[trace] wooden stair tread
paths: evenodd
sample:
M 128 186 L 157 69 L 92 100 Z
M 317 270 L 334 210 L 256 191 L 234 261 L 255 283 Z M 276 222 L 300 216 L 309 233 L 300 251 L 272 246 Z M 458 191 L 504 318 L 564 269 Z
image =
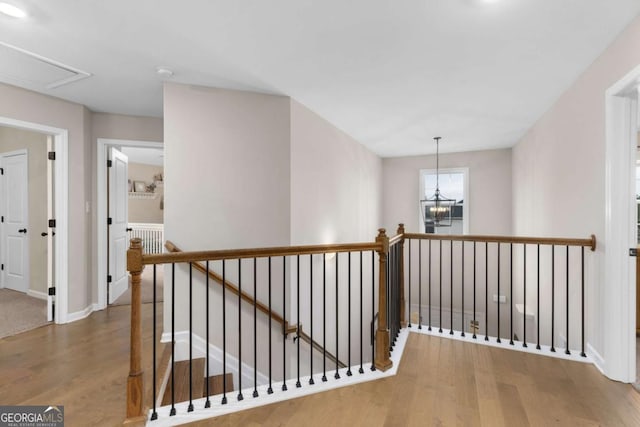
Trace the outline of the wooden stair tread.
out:
M 189 360 L 181 361 L 175 363 L 174 368 L 175 396 L 175 403 L 189 401 Z M 197 399 L 203 397 L 204 380 L 205 358 L 192 359 L 192 367 L 193 371 L 192 378 L 192 387 L 193 399 Z M 170 376 L 162 401 L 162 406 L 171 404 L 171 397 L 172 393 L 171 386 L 171 378 Z
M 210 396 L 224 393 L 223 392 L 223 375 L 216 375 L 208 378 Z M 226 393 L 230 392 L 234 390 L 233 379 L 232 373 L 226 373 Z M 206 386 L 207 382 L 205 380 L 203 392 L 203 395 L 206 396 Z

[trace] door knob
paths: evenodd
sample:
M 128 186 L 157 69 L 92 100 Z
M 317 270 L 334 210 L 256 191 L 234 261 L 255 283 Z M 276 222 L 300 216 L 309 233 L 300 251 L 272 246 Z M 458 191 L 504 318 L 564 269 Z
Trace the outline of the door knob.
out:
M 131 228 L 126 228 L 126 232 L 130 232 L 134 229 Z
M 47 236 L 49 234 L 45 232 L 42 232 L 41 235 L 43 237 Z
M 25 228 L 23 229 L 19 229 L 18 231 L 19 233 L 23 233 L 25 234 L 27 233 L 27 229 Z

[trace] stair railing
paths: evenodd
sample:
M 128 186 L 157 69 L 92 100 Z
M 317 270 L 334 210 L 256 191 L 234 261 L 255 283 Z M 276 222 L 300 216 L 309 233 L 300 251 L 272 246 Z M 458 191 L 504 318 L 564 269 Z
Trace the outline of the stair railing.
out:
M 407 247 L 407 273 L 406 283 L 410 316 L 409 327 L 425 328 L 429 332 L 437 330 L 438 334 L 465 337 L 467 332 L 473 339 L 515 346 L 518 341 L 521 348 L 533 347 L 542 354 L 556 353 L 556 347 L 562 348 L 565 356 L 572 356 L 572 350 L 585 358 L 585 247 L 595 252 L 596 240 L 594 235 L 587 239 L 457 235 L 404 233 L 404 241 Z
M 221 325 L 222 336 L 220 341 L 224 384 L 220 404 L 227 404 L 230 387 L 226 384 L 228 360 L 233 358 L 238 375 L 237 400 L 244 400 L 242 369 L 253 370 L 253 397 L 259 397 L 256 314 L 258 310 L 257 292 L 268 288 L 268 303 L 263 308 L 268 314 L 268 348 L 259 348 L 261 355 L 268 356 L 268 384 L 260 385 L 260 393 L 273 394 L 274 381 L 272 354 L 279 353 L 282 363 L 278 379 L 282 392 L 287 390 L 287 380 L 295 381 L 295 388 L 302 387 L 301 375 L 306 374 L 308 386 L 315 384 L 316 375 L 322 374 L 321 381 L 326 382 L 328 371 L 327 360 L 335 366 L 334 380 L 353 375 L 351 368 L 359 365 L 358 373 L 363 374 L 365 364 L 372 370 L 386 370 L 391 367 L 388 322 L 388 282 L 387 265 L 389 242 L 384 229 L 380 229 L 375 242 L 227 250 L 144 254 L 141 239 L 133 239 L 127 255 L 128 269 L 132 275 L 131 348 L 130 372 L 127 382 L 127 419 L 131 420 L 145 416 L 141 355 L 140 292 L 142 270 L 146 265 L 154 268 L 154 285 L 157 266 L 165 266 L 165 286 L 170 286 L 169 304 L 170 308 L 172 365 L 176 360 L 176 296 L 188 298 L 189 402 L 185 412 L 195 411 L 191 380 L 194 374 L 191 369 L 194 334 L 193 313 L 194 304 L 205 304 L 205 330 L 198 332 L 204 335 L 207 365 L 205 371 L 209 376 L 210 327 Z M 276 308 L 281 308 L 283 331 L 295 336 L 296 367 L 288 367 L 286 356 L 288 341 L 283 338 L 281 349 L 272 348 L 272 321 Z M 295 287 L 297 298 L 295 319 L 295 330 L 287 330 L 287 297 Z M 242 309 L 233 311 L 227 304 L 234 300 L 238 301 L 235 307 L 242 307 L 242 301 L 250 303 L 253 309 L 253 327 L 242 325 Z M 362 319 L 366 316 L 373 320 L 376 310 L 379 314 L 375 338 L 370 344 L 370 354 L 365 351 L 364 336 L 370 325 Z M 211 306 L 209 281 L 212 277 L 228 286 L 221 286 L 221 295 L 215 307 Z M 227 337 L 227 321 L 234 312 L 237 316 L 234 320 L 238 338 L 232 349 Z M 253 331 L 253 360 L 243 350 L 243 339 Z M 304 373 L 301 369 L 301 340 L 308 344 L 309 360 Z M 172 398 L 168 416 L 177 414 L 173 370 L 170 378 Z M 201 291 L 193 277 L 193 269 L 207 273 Z M 150 420 L 158 418 L 157 391 L 154 386 Z M 309 313 L 300 313 L 302 292 L 308 299 Z M 322 368 L 312 365 L 319 346 L 322 350 Z M 309 335 L 302 330 L 302 318 L 308 320 Z M 212 406 L 208 388 L 204 408 Z M 155 380 L 155 335 L 154 331 L 153 375 Z M 282 299 L 280 307 L 272 299 L 273 294 Z M 237 286 L 232 287 L 229 278 L 234 275 Z M 194 288 L 205 296 L 194 298 Z M 182 326 L 187 319 L 179 319 Z M 367 299 L 372 306 L 364 305 Z M 348 360 L 346 365 L 339 360 Z M 154 303 L 154 324 L 156 316 Z

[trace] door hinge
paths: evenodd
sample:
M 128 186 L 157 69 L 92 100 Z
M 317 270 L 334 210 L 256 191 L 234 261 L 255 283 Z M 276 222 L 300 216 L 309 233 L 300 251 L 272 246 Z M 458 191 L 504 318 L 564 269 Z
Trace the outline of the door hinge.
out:
M 112 219 L 110 216 L 107 220 L 107 225 L 112 225 Z
M 55 296 L 56 294 L 56 289 L 55 287 L 52 287 L 48 288 L 48 295 L 51 296 Z
M 4 175 L 4 168 L 0 168 L 0 175 Z
M 55 228 L 56 226 L 56 220 L 54 219 L 49 219 L 48 222 L 48 227 L 51 228 Z
M 634 257 L 636 257 L 638 255 L 637 250 L 637 248 L 630 248 L 629 251 L 629 256 Z
M 4 271 L 4 264 L 1 264 L 1 266 L 0 270 L 3 271 Z
M 113 164 L 112 160 L 107 160 L 107 167 L 112 167 L 113 165 Z
M 111 283 L 112 281 L 112 277 L 113 276 L 109 275 L 107 277 L 107 283 Z
M 0 222 L 4 223 L 4 216 L 1 216 L 1 221 Z
M 48 152 L 48 160 L 56 160 L 56 155 L 54 151 L 50 151 L 52 152 Z

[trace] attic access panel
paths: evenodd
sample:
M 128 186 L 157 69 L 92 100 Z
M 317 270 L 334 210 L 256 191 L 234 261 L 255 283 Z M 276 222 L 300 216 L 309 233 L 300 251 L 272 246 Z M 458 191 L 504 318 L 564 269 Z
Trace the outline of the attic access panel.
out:
M 0 42 L 0 81 L 11 84 L 36 90 L 49 89 L 53 89 L 91 76 L 91 74 L 42 56 L 8 44 Z

